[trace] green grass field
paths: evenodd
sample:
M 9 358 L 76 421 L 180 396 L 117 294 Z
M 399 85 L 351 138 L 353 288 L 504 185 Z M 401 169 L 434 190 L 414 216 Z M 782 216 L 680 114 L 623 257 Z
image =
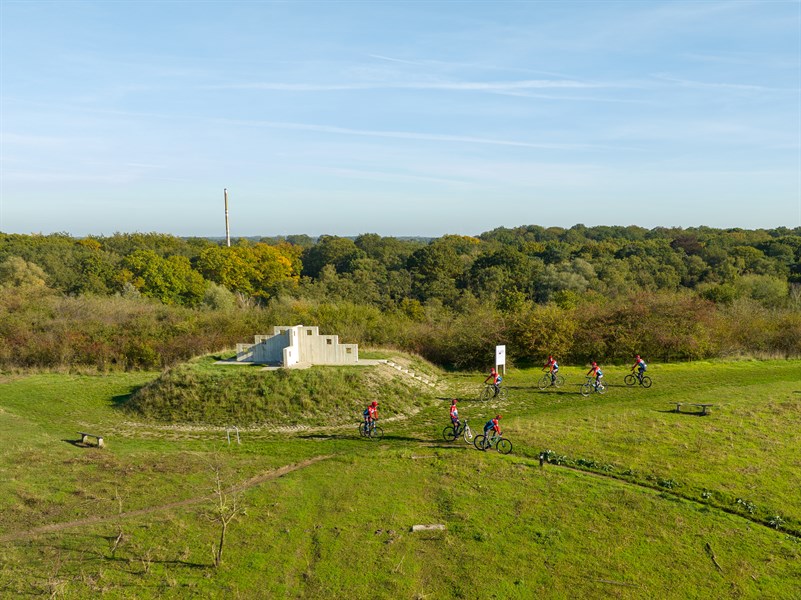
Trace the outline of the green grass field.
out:
M 81 376 L 46 374 L 0 376 L 0 565 L 0 597 L 127 598 L 660 598 L 801 598 L 801 361 L 743 361 L 649 365 L 653 388 L 626 388 L 623 369 L 605 368 L 608 393 L 584 398 L 578 392 L 584 370 L 563 367 L 567 382 L 563 389 L 538 390 L 539 370 L 511 370 L 505 378 L 509 399 L 484 403 L 475 399 L 483 374 L 440 374 L 441 389 L 433 396 L 406 395 L 393 386 L 390 397 L 403 406 L 384 406 L 384 440 L 376 442 L 357 437 L 358 413 L 333 415 L 351 405 L 321 390 L 324 406 L 281 427 L 274 423 L 242 428 L 240 445 L 227 443 L 226 428 L 193 420 L 163 422 L 122 409 L 131 393 L 159 377 L 157 373 Z M 478 431 L 495 412 L 515 449 L 507 456 L 442 439 L 451 395 L 460 398 L 460 413 Z M 244 511 L 228 525 L 221 566 L 214 568 L 212 549 L 220 537 L 220 523 L 211 520 L 215 471 Z M 714 404 L 709 417 L 673 412 L 676 402 Z M 88 448 L 76 444 L 78 430 L 105 435 L 106 449 Z M 445 529 L 412 533 L 415 524 L 443 524 Z M 539 455 L 547 450 L 551 462 L 540 465 Z

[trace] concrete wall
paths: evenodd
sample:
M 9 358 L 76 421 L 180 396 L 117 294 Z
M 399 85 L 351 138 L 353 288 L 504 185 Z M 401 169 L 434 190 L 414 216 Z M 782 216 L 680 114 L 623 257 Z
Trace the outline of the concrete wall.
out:
M 284 361 L 284 350 L 290 343 L 290 337 L 291 331 L 286 331 L 287 327 L 283 332 L 272 336 L 265 336 L 261 335 L 255 336 L 255 344 L 237 344 L 237 361 L 244 362 L 250 362 L 272 364 L 282 364 Z
M 301 361 L 313 364 L 340 364 L 354 363 L 358 361 L 358 344 L 340 344 L 337 335 L 320 335 L 317 327 L 310 327 L 298 326 L 298 340 L 300 351 Z
M 358 344 L 340 344 L 337 335 L 319 335 L 319 327 L 298 325 L 293 327 L 285 326 L 275 326 L 273 336 L 255 335 L 255 344 L 237 344 L 237 361 L 261 363 L 276 363 L 291 366 L 300 362 L 314 364 L 350 364 L 358 362 Z

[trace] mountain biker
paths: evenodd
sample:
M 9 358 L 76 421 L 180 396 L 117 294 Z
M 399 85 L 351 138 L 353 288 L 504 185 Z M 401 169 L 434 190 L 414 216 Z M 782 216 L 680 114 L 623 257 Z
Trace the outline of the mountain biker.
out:
M 591 369 L 587 372 L 587 376 L 594 375 L 595 379 L 595 388 L 597 389 L 601 383 L 601 379 L 603 375 L 602 371 L 596 362 L 592 361 Z
M 364 410 L 363 414 L 365 426 L 365 431 L 369 431 L 370 427 L 373 426 L 378 417 L 378 401 L 374 401 Z
M 485 384 L 492 380 L 492 384 L 494 388 L 494 393 L 493 397 L 497 397 L 500 390 L 500 386 L 502 378 L 497 371 L 495 367 L 492 367 L 489 375 L 484 382 Z
M 501 415 L 499 414 L 494 418 L 489 420 L 484 427 L 485 447 L 481 449 L 486 449 L 488 439 L 490 430 L 494 431 L 494 435 L 500 436 L 501 432 L 499 424 L 499 420 L 501 419 Z
M 632 367 L 631 370 L 633 373 L 635 369 L 639 369 L 638 370 L 637 376 L 641 384 L 642 383 L 643 375 L 647 368 L 647 365 L 643 359 L 642 359 L 638 353 L 635 358 L 635 363 Z
M 458 400 L 454 397 L 451 401 L 450 412 L 450 416 L 454 430 L 454 431 L 458 432 L 458 430 L 460 423 L 458 416 L 458 410 L 456 405 Z
M 551 381 L 552 385 L 555 381 L 559 369 L 559 365 L 552 355 L 549 355 L 547 363 L 544 365 L 543 370 L 548 369 L 550 373 L 551 377 Z

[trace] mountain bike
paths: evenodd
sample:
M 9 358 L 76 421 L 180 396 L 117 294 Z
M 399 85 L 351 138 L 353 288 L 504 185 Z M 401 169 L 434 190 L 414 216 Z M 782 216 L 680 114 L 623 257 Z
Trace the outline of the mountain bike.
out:
M 473 439 L 473 433 L 468 424 L 468 420 L 466 418 L 458 427 L 448 426 L 443 430 L 443 436 L 446 441 L 453 441 L 461 435 L 466 443 L 470 444 Z
M 625 375 L 624 379 L 624 383 L 628 386 L 634 386 L 638 381 L 641 387 L 647 388 L 651 387 L 652 381 L 650 377 L 646 375 L 632 374 Z
M 378 440 L 382 439 L 384 435 L 383 430 L 380 426 L 377 426 L 375 421 L 368 424 L 363 421 L 359 425 L 359 432 L 361 437 L 366 437 L 371 439 Z
M 600 382 L 596 383 L 595 378 L 588 376 L 585 383 L 581 385 L 580 391 L 581 395 L 586 397 L 590 395 L 593 391 L 600 394 L 604 394 L 606 391 L 606 387 Z
M 509 440 L 498 435 L 494 433 L 489 437 L 482 434 L 477 436 L 474 441 L 474 444 L 477 449 L 484 451 L 493 447 L 501 454 L 507 454 L 511 452 L 512 448 L 512 444 Z
M 542 376 L 538 383 L 539 390 L 545 389 L 549 387 L 554 387 L 558 388 L 562 386 L 565 381 L 564 377 L 557 374 L 553 379 L 550 373 L 546 373 L 546 374 Z
M 492 384 L 484 384 L 480 390 L 478 398 L 481 401 L 486 401 L 490 400 L 494 398 L 499 400 L 503 400 L 507 399 L 507 390 L 502 385 L 499 389 L 497 395 L 495 395 L 495 386 Z

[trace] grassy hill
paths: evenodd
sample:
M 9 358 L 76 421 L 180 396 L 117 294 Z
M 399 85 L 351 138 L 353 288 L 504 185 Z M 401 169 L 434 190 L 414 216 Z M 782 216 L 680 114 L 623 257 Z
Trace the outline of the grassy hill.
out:
M 402 376 L 385 365 L 371 366 L 317 366 L 306 369 L 281 369 L 265 370 L 262 366 L 218 365 L 218 357 L 206 356 L 169 370 L 134 393 L 123 408 L 135 417 L 174 423 L 197 423 L 247 426 L 266 423 L 305 424 L 339 424 L 359 419 L 362 409 L 373 400 L 380 400 L 383 417 L 414 413 L 431 400 L 435 391 L 410 377 Z M 417 371 L 433 373 L 436 369 L 418 359 L 414 364 Z M 409 356 L 394 354 L 395 359 L 409 363 L 413 360 Z
M 46 374 L 0 378 L 0 429 L 5 443 L 0 450 L 0 589 L 5 596 L 141 598 L 493 598 L 801 598 L 801 508 L 797 500 L 801 469 L 801 387 L 798 360 L 649 365 L 655 386 L 648 390 L 623 386 L 624 369 L 605 369 L 609 393 L 585 398 L 577 393 L 584 369 L 562 368 L 568 384 L 559 390 L 537 390 L 538 370 L 511 370 L 506 377 L 509 400 L 484 404 L 473 399 L 482 374 L 447 376 L 448 389 L 460 390 L 460 411 L 477 430 L 489 415 L 501 412 L 504 433 L 515 445 L 507 456 L 441 440 L 449 403 L 444 397 L 393 409 L 389 394 L 381 405 L 405 417 L 383 422 L 386 436 L 380 443 L 358 438 L 352 423 L 314 427 L 289 435 L 269 426 L 243 432 L 241 445 L 227 443 L 223 429 L 197 423 L 146 421 L 123 409 L 133 392 L 159 374 L 120 374 L 96 377 Z M 213 568 L 211 548 L 219 541 L 220 527 L 207 518 L 216 507 L 212 494 L 215 472 L 226 482 L 228 501 L 237 496 L 245 510 L 228 527 L 222 566 Z M 74 445 L 78 430 L 104 434 L 109 446 L 101 450 Z M 675 402 L 714 403 L 709 417 L 674 413 Z M 414 524 L 443 524 L 445 530 L 412 533 Z M 540 466 L 538 457 L 546 449 L 554 462 Z M 195 372 L 211 368 L 200 360 Z

